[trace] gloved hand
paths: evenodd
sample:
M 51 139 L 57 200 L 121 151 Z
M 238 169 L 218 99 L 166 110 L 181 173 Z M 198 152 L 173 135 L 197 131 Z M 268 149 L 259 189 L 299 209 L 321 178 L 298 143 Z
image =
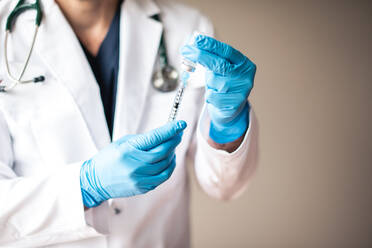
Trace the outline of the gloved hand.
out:
M 186 122 L 182 121 L 174 121 L 147 133 L 138 135 L 128 135 L 109 145 L 83 164 L 80 171 L 80 182 L 84 205 L 87 207 L 94 207 L 98 205 L 102 202 L 111 198 L 127 197 L 145 193 L 152 190 L 165 181 L 170 177 L 175 167 L 175 148 L 181 141 L 183 131 L 186 127 Z
M 199 63 L 206 68 L 206 93 L 205 98 L 206 100 L 208 113 L 211 119 L 210 131 L 209 135 L 211 139 L 218 143 L 222 144 L 234 141 L 244 134 L 249 124 L 249 106 L 247 99 L 252 89 L 256 70 L 256 65 L 241 53 L 230 46 L 207 36 L 198 34 L 194 37 L 194 41 L 187 45 L 181 48 L 181 52 L 183 57 L 195 63 Z

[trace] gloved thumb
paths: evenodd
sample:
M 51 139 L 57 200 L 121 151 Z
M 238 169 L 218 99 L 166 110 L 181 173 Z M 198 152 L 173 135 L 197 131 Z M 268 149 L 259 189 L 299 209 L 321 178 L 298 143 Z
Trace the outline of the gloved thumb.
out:
M 128 141 L 131 145 L 138 149 L 146 151 L 151 149 L 174 137 L 185 129 L 187 125 L 185 121 L 181 120 L 177 121 L 170 122 L 158 128 L 143 134 L 138 135 Z

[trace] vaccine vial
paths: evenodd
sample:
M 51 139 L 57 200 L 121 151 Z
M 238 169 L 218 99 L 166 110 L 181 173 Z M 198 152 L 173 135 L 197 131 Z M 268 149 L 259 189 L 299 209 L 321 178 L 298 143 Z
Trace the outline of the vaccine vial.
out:
M 176 119 L 177 114 L 179 109 L 182 98 L 187 85 L 190 78 L 190 74 L 194 73 L 196 69 L 197 65 L 193 62 L 184 58 L 183 57 L 181 64 L 181 71 L 182 69 L 181 76 L 181 82 L 178 90 L 177 91 L 171 110 L 168 120 L 170 122 Z M 194 42 L 195 38 L 199 33 L 200 32 L 195 32 L 189 42 Z
M 195 70 L 196 64 L 188 60 L 184 59 L 183 58 L 181 65 L 182 73 L 181 77 L 181 81 L 182 81 L 178 90 L 177 91 L 172 107 L 168 120 L 169 122 L 174 121 L 176 117 L 179 109 L 182 98 L 187 85 L 187 82 L 189 78 L 189 73 L 193 73 Z
M 183 59 L 182 61 L 181 68 L 183 72 L 186 72 L 191 73 L 195 71 L 196 65 L 196 64 L 186 59 Z

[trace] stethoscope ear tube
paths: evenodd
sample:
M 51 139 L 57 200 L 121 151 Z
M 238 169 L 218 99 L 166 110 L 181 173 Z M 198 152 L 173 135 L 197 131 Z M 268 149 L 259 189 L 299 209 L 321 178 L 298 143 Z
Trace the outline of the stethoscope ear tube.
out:
M 6 31 L 12 32 L 11 31 L 16 19 L 21 13 L 27 10 L 35 10 L 36 12 L 35 26 L 40 26 L 42 19 L 43 15 L 40 4 L 39 0 L 37 0 L 33 3 L 23 3 L 26 1 L 22 0 L 19 0 L 16 6 L 12 11 L 8 17 L 7 19 L 6 26 Z

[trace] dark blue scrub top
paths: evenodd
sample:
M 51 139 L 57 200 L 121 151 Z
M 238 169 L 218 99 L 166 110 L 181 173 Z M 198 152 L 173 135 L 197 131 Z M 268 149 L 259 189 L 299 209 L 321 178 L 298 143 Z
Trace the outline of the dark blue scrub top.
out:
M 120 22 L 120 6 L 119 4 L 115 15 L 110 26 L 109 30 L 100 47 L 97 56 L 94 56 L 81 44 L 100 88 L 101 97 L 103 104 L 106 119 L 110 134 L 112 138 L 112 135 L 114 118 L 116 93 L 117 85 L 119 64 Z

